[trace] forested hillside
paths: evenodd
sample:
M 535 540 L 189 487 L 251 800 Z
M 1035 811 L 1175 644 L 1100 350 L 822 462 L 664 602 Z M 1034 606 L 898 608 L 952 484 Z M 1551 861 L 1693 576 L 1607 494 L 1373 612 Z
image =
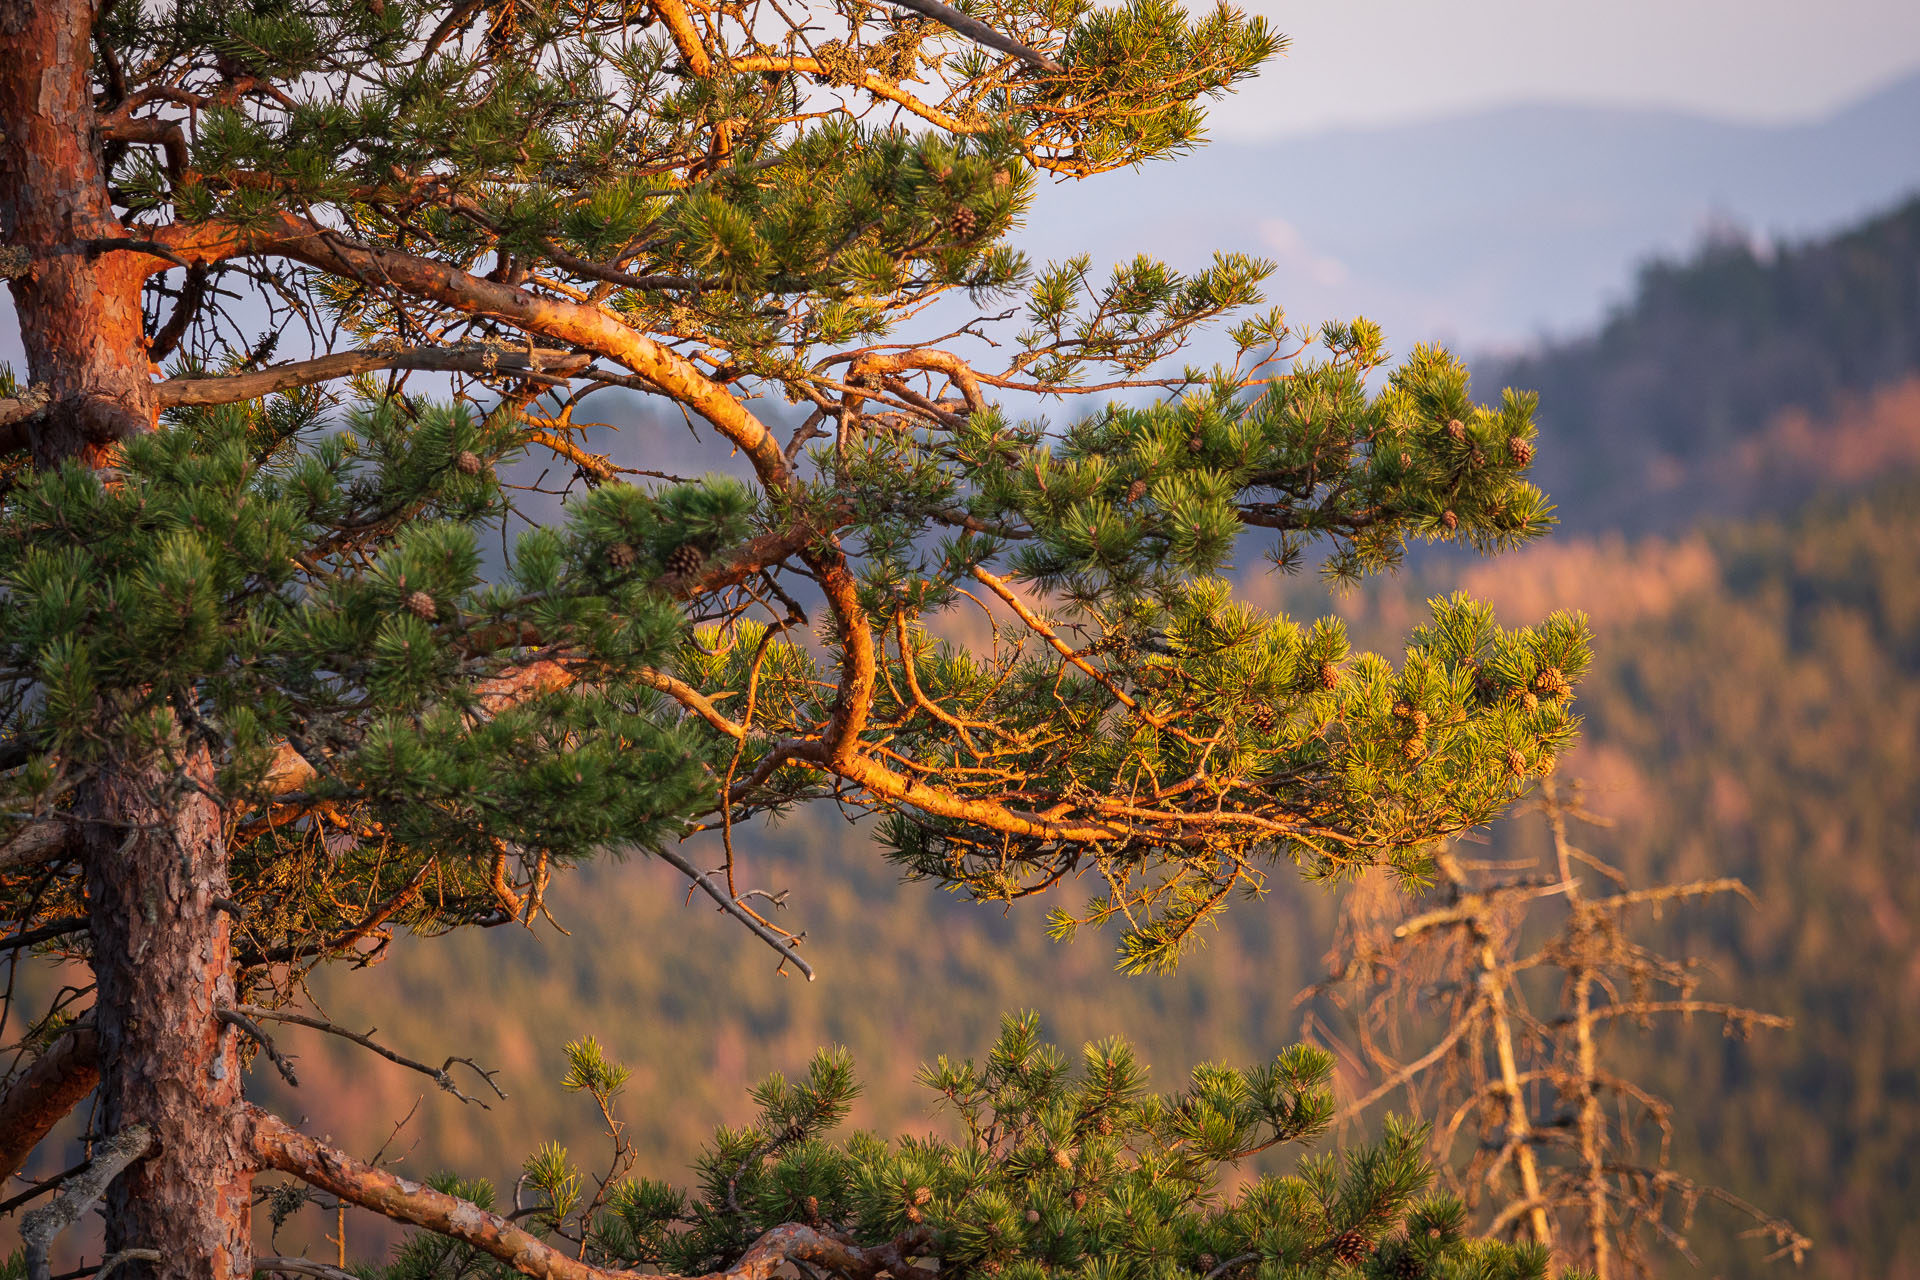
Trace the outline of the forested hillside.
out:
M 1567 532 L 1614 528 L 1674 530 L 1710 513 L 1747 514 L 1806 499 L 1819 487 L 1824 467 L 1776 458 L 1781 413 L 1794 410 L 1823 421 L 1839 417 L 1920 367 L 1920 198 L 1835 239 L 1762 249 L 1736 233 L 1716 236 L 1686 263 L 1654 262 L 1643 269 L 1635 298 L 1595 334 L 1512 360 L 1485 361 L 1477 373 L 1489 382 L 1538 390 L 1544 446 L 1536 475 L 1558 503 Z
M 1687 264 L 1649 267 L 1638 299 L 1595 337 L 1482 373 L 1542 392 L 1542 466 L 1569 528 L 1546 545 L 1498 564 L 1371 584 L 1339 605 L 1368 644 L 1404 636 L 1425 592 L 1464 584 L 1516 622 L 1571 604 L 1594 616 L 1599 662 L 1581 690 L 1586 742 L 1569 768 L 1616 825 L 1586 843 L 1642 880 L 1737 874 L 1759 900 L 1668 912 L 1660 942 L 1705 957 L 1714 991 L 1795 1018 L 1795 1030 L 1730 1041 L 1711 1023 L 1665 1029 L 1639 1049 L 1622 1027 L 1623 1067 L 1683 1104 L 1676 1118 L 1680 1165 L 1795 1219 L 1818 1243 L 1806 1270 L 1815 1277 L 1920 1276 L 1920 1231 L 1908 1209 L 1920 1182 L 1920 886 L 1912 864 L 1920 833 L 1920 485 L 1890 478 L 1920 456 L 1920 201 L 1832 242 L 1783 249 L 1769 260 L 1729 241 Z M 744 1085 L 767 1070 L 797 1070 L 817 1043 L 848 1043 L 870 1082 L 854 1122 L 888 1126 L 923 1114 L 912 1071 L 935 1053 L 981 1051 L 1001 1010 L 1036 1002 L 1062 1040 L 1116 1033 L 1134 1037 L 1164 1077 L 1205 1059 L 1256 1060 L 1299 1035 L 1294 999 L 1331 940 L 1332 892 L 1281 877 L 1265 902 L 1239 909 L 1175 978 L 1122 978 L 1097 934 L 1066 948 L 1045 941 L 1040 912 L 973 907 L 894 880 L 860 831 L 823 815 L 739 837 L 748 881 L 772 891 L 804 883 L 781 920 L 805 931 L 820 982 L 775 976 L 771 957 L 681 890 L 676 877 L 641 863 L 602 867 L 557 886 L 552 910 L 573 937 L 503 929 L 420 948 L 400 943 L 371 979 L 317 984 L 337 1021 L 374 1025 L 421 1058 L 467 1052 L 499 1068 L 513 1099 L 487 1114 L 431 1092 L 394 1145 L 416 1176 L 444 1163 L 509 1179 L 523 1151 L 554 1134 L 590 1151 L 597 1117 L 556 1089 L 566 1039 L 591 1032 L 633 1065 L 629 1135 L 658 1168 L 684 1164 L 712 1124 L 745 1115 Z M 368 1156 L 420 1095 L 421 1081 L 317 1036 L 298 1047 L 306 1106 L 355 1117 L 336 1136 Z M 1753 1274 L 1755 1252 L 1709 1221 L 1692 1238 L 1713 1274 Z M 1300 615 L 1326 606 L 1312 583 L 1294 580 L 1271 599 Z M 402 1009 L 432 1009 L 431 1025 L 407 1025 Z M 1495 838 L 1533 840 L 1523 824 Z

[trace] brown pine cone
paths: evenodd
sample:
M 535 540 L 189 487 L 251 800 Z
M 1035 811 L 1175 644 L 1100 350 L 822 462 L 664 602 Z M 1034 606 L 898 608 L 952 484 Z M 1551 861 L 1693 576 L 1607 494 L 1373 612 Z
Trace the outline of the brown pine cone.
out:
M 471 451 L 463 451 L 456 456 L 455 463 L 456 469 L 464 475 L 473 476 L 480 474 L 483 466 L 481 459 Z
M 706 562 L 706 556 L 700 549 L 691 544 L 682 544 L 669 554 L 665 563 L 665 569 L 670 574 L 684 576 L 698 571 Z
M 409 612 L 423 620 L 433 621 L 437 614 L 436 602 L 430 594 L 416 590 L 406 598 L 405 605 Z
M 1427 753 L 1427 740 L 1423 735 L 1415 734 L 1404 741 L 1401 748 L 1403 756 L 1410 761 L 1417 761 L 1423 758 Z
M 1356 1265 L 1374 1252 L 1374 1247 L 1364 1234 L 1356 1230 L 1346 1230 L 1335 1237 L 1330 1246 L 1331 1254 L 1339 1261 L 1348 1265 Z
M 1457 419 L 1453 419 L 1448 422 L 1446 429 L 1449 439 L 1456 443 L 1464 442 L 1466 438 L 1466 429 L 1463 423 Z
M 1320 664 L 1318 673 L 1320 686 L 1324 690 L 1330 691 L 1338 686 L 1340 678 L 1340 671 L 1330 661 L 1324 661 Z
M 1539 703 L 1539 697 L 1531 690 L 1527 690 L 1522 693 L 1522 704 L 1529 713 L 1538 709 Z
M 1509 748 L 1506 753 L 1505 761 L 1507 772 L 1516 777 L 1524 777 L 1527 771 L 1524 755 L 1516 748 Z
M 629 568 L 636 562 L 638 554 L 635 548 L 628 543 L 620 542 L 608 547 L 607 560 L 614 569 L 623 570 Z
M 1426 1268 L 1419 1258 L 1410 1252 L 1403 1252 L 1388 1265 L 1387 1274 L 1395 1280 L 1422 1280 L 1426 1273 Z
M 1126 493 L 1126 501 L 1129 505 L 1137 503 L 1146 493 L 1149 487 L 1148 482 L 1143 478 L 1133 480 Z
M 1441 522 L 1449 532 L 1457 529 L 1459 521 L 1457 514 L 1452 509 L 1446 509 L 1441 516 Z
M 1558 667 L 1549 667 L 1544 669 L 1537 675 L 1533 684 L 1533 689 L 1541 698 L 1556 699 L 1571 693 L 1572 685 Z
M 1520 466 L 1530 465 L 1535 453 L 1533 443 L 1522 437 L 1516 436 L 1509 439 L 1507 446 L 1508 453 L 1514 463 Z
M 962 239 L 973 238 L 978 226 L 978 215 L 969 207 L 962 205 L 955 210 L 950 219 L 950 224 L 956 236 Z
M 1252 706 L 1247 713 L 1249 721 L 1259 730 L 1264 733 L 1271 733 L 1277 725 L 1277 719 L 1273 710 L 1268 704 L 1260 703 Z

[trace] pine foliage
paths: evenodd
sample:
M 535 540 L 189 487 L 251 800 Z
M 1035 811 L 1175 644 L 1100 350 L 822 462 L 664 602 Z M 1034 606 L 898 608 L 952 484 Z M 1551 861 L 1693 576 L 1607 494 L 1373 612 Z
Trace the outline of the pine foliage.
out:
M 599 1265 L 701 1274 L 730 1267 L 764 1231 L 800 1222 L 865 1246 L 910 1239 L 910 1253 L 947 1275 L 999 1278 L 1302 1280 L 1319 1277 L 1541 1280 L 1549 1274 L 1545 1250 L 1472 1239 L 1461 1201 L 1432 1191 L 1433 1170 L 1423 1155 L 1427 1128 L 1390 1118 L 1378 1144 L 1302 1159 L 1295 1174 L 1255 1176 L 1239 1167 L 1264 1151 L 1309 1145 L 1333 1119 L 1330 1054 L 1301 1045 L 1252 1070 L 1202 1065 L 1177 1093 L 1155 1094 L 1132 1047 L 1116 1039 L 1083 1046 L 1077 1065 L 1044 1039 L 1035 1016 L 1008 1016 L 984 1061 L 939 1059 L 920 1074 L 959 1136 L 883 1138 L 869 1132 L 835 1135 L 860 1089 L 844 1050 L 818 1053 L 802 1081 L 770 1076 L 751 1092 L 760 1112 L 752 1125 L 718 1131 L 697 1164 L 698 1185 L 686 1191 L 654 1179 L 627 1177 L 607 1184 L 591 1206 L 584 1190 L 598 1180 L 552 1144 L 528 1157 L 519 1180 L 525 1216 Z M 490 1259 L 432 1236 L 418 1235 L 380 1272 L 381 1280 L 448 1280 L 461 1275 L 512 1274 Z M 572 1045 L 569 1084 L 618 1072 L 590 1041 Z M 485 1206 L 495 1198 L 491 1187 L 442 1176 L 435 1184 Z

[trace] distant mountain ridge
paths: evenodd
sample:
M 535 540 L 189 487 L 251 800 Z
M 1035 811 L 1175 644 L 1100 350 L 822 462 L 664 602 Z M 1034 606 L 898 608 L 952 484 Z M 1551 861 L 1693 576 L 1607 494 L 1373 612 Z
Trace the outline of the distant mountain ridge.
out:
M 1562 525 L 1571 530 L 1672 531 L 1713 515 L 1746 515 L 1793 506 L 1823 489 L 1850 487 L 1871 477 L 1871 459 L 1896 466 L 1920 451 L 1920 423 L 1901 384 L 1920 374 L 1920 197 L 1836 236 L 1762 251 L 1736 238 L 1710 243 L 1685 262 L 1660 262 L 1642 269 L 1634 298 L 1596 332 L 1512 359 L 1484 361 L 1476 373 L 1482 395 L 1507 385 L 1540 393 L 1541 451 L 1535 477 L 1557 501 Z
M 1257 143 L 1213 143 L 1180 160 L 1043 191 L 1020 243 L 1038 259 L 1091 251 L 1096 267 L 1146 252 L 1192 268 L 1217 249 L 1259 253 L 1280 263 L 1270 294 L 1296 318 L 1313 321 L 1363 314 L 1384 324 L 1395 351 L 1419 341 L 1445 340 L 1467 350 L 1514 349 L 1542 336 L 1590 328 L 1649 256 L 1684 254 L 1714 220 L 1730 220 L 1768 237 L 1825 235 L 1920 188 L 1920 73 L 1903 79 L 1820 121 L 1794 126 L 1749 126 L 1675 112 L 1550 105 L 1507 107 L 1427 122 Z

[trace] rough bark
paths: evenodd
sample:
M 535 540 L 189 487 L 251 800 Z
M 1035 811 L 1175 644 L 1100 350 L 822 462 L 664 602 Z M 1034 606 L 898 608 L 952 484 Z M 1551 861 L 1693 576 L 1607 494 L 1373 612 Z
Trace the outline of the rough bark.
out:
M 47 406 L 27 421 L 29 443 L 38 464 L 76 457 L 96 466 L 110 463 L 115 443 L 154 425 L 155 405 L 143 331 L 140 291 L 150 266 L 138 253 L 97 251 L 96 243 L 125 236 L 113 210 L 97 136 L 90 71 L 91 5 L 80 0 L 13 0 L 0 6 L 0 230 L 10 251 L 8 269 L 31 379 L 48 397 Z
M 245 1133 L 237 1035 L 219 1019 L 217 1010 L 234 1002 L 229 918 L 214 902 L 229 895 L 221 813 L 209 796 L 213 766 L 205 748 L 195 748 L 173 769 L 161 762 L 112 769 L 85 795 L 87 879 L 97 992 L 95 1014 L 100 1066 L 98 1125 L 106 1133 L 144 1123 L 154 1135 L 156 1151 L 108 1189 L 106 1249 L 154 1248 L 164 1261 L 130 1267 L 136 1280 L 144 1273 L 172 1280 L 226 1280 L 251 1274 L 250 1195 L 252 1164 Z
M 152 1134 L 154 1152 L 114 1181 L 107 1193 L 107 1250 L 155 1250 L 160 1261 L 130 1263 L 131 1279 L 225 1280 L 250 1274 L 250 1162 L 241 1125 L 238 1047 L 215 1010 L 233 999 L 229 919 L 213 902 L 228 895 L 222 815 L 212 796 L 213 764 L 204 748 L 175 741 L 175 761 L 105 760 L 76 798 L 94 954 L 100 1131 L 115 1132 L 143 1124 Z M 39 466 L 72 459 L 97 467 L 112 466 L 119 441 L 154 427 L 156 402 L 140 304 L 148 259 L 105 247 L 124 236 L 108 190 L 91 83 L 92 4 L 85 0 L 17 0 L 0 5 L 0 232 L 32 384 L 47 400 L 26 422 L 31 450 Z M 78 1088 L 85 1074 L 69 1072 L 61 1096 Z

